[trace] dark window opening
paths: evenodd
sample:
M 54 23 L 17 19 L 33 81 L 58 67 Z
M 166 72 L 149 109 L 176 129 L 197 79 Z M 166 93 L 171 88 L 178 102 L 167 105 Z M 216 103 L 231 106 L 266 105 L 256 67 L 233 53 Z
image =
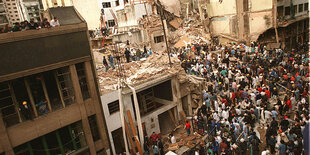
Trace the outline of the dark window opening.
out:
M 164 41 L 164 36 L 156 36 L 155 38 L 154 36 L 154 41 L 155 43 L 159 43 Z
M 305 3 L 304 6 L 304 11 L 308 11 L 308 3 Z
M 154 97 L 167 100 L 172 101 L 173 101 L 172 92 L 171 83 L 170 79 L 169 81 L 167 81 L 158 85 L 157 85 L 153 87 L 154 93 Z
M 88 84 L 85 72 L 85 65 L 84 63 L 80 63 L 75 65 L 76 67 L 77 72 L 80 86 L 81 92 L 84 100 L 88 99 L 89 97 L 90 99 L 90 92 L 89 94 Z
M 119 111 L 119 100 L 118 100 L 116 101 L 115 101 L 111 103 L 108 104 L 108 107 L 110 115 L 114 113 Z
M 20 112 L 22 120 L 29 120 L 33 118 L 34 118 L 34 114 L 29 97 L 27 91 L 26 84 L 25 86 L 24 80 L 23 78 L 19 78 L 12 81 L 12 85 L 14 92 L 14 96 L 15 94 L 16 101 L 20 110 Z
M 126 4 L 129 3 L 129 0 L 124 0 L 125 5 Z
M 103 2 L 102 4 L 103 8 L 110 8 L 111 6 L 111 2 Z
M 71 154 L 76 151 L 77 151 L 86 146 L 87 146 L 83 130 L 81 123 L 81 121 L 80 121 L 78 122 L 77 122 L 57 130 L 37 138 L 31 141 L 18 146 L 13 149 L 15 154 L 20 155 L 27 155 L 31 154 L 36 155 L 48 154 L 52 155 L 61 154 Z
M 97 123 L 96 115 L 91 115 L 93 116 L 89 116 L 88 119 L 91 131 L 92 137 L 93 137 L 93 141 L 96 141 L 100 139 L 100 136 L 98 128 Z
M 115 2 L 116 6 L 119 6 L 120 4 L 119 0 L 116 0 Z
M 38 113 L 38 115 L 43 115 L 48 113 L 49 112 L 48 107 L 47 100 L 46 100 L 42 85 L 42 78 L 40 74 L 35 74 L 37 75 L 34 75 L 27 77 L 27 82 L 28 80 L 29 85 L 36 109 Z
M 285 16 L 286 16 L 290 15 L 290 11 L 291 13 L 290 8 L 289 6 L 287 7 L 285 7 Z
M 120 154 L 124 152 L 125 152 L 125 147 L 123 137 L 122 128 L 119 128 L 111 132 L 112 134 L 112 136 L 113 140 L 116 153 L 116 154 Z
M 18 114 L 15 107 L 11 92 L 11 89 L 8 82 L 2 82 L 4 83 L 0 83 L 0 111 L 2 115 L 3 120 L 5 125 L 8 127 L 16 124 L 19 123 L 19 119 Z
M 137 94 L 138 102 L 140 110 L 140 112 L 142 116 L 147 114 L 153 111 L 162 106 L 164 105 L 155 101 L 154 100 L 154 92 L 153 88 L 149 88 L 149 89 L 144 90 L 138 93 Z M 133 99 L 132 97 L 132 102 L 134 102 Z
M 304 11 L 303 8 L 303 4 L 299 4 L 298 7 L 298 12 L 303 12 Z
M 296 15 L 297 11 L 297 5 L 294 5 L 293 10 L 294 8 L 294 12 Z
M 111 27 L 115 26 L 115 21 L 113 20 L 108 20 L 108 26 Z
M 60 94 L 60 92 L 57 86 L 56 78 L 55 73 L 54 71 L 47 71 L 49 72 L 44 72 L 43 75 L 44 80 L 46 87 L 48 95 L 52 110 L 54 111 L 59 109 L 64 108 L 64 106 L 61 99 Z

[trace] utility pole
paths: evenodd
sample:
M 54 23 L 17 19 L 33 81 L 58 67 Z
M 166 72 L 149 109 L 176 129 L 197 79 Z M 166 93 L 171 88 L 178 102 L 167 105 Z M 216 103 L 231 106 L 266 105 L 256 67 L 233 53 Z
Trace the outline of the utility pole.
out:
M 158 10 L 160 11 L 160 17 L 163 29 L 165 41 L 166 43 L 166 49 L 168 54 L 169 62 L 170 67 L 172 67 L 170 56 L 170 52 L 169 50 L 168 43 L 166 35 L 166 31 L 163 20 L 164 12 L 163 14 L 163 9 L 162 5 L 161 5 L 159 0 L 157 0 L 157 8 L 160 7 Z

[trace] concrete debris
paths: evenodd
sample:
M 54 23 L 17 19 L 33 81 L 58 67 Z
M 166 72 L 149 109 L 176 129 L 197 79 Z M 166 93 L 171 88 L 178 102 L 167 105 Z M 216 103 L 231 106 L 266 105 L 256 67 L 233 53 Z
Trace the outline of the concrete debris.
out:
M 169 22 L 170 25 L 177 29 L 182 25 L 183 21 L 182 19 L 177 17 L 178 18 L 176 18 Z
M 172 67 L 170 68 L 169 62 L 168 58 L 167 53 L 161 52 L 163 53 L 159 53 L 150 55 L 147 59 L 142 59 L 139 61 L 135 61 L 128 63 L 124 63 L 123 66 L 125 73 L 126 82 L 130 84 L 134 84 L 159 75 L 164 74 L 177 75 L 177 79 L 181 81 L 189 81 L 189 82 L 193 81 L 193 85 L 197 85 L 197 82 L 190 80 L 188 76 L 180 65 L 181 63 L 177 57 L 171 57 Z M 110 69 L 105 73 L 105 68 L 102 64 L 102 62 L 98 63 L 96 62 L 97 70 L 100 86 L 102 92 L 107 92 L 112 91 L 117 89 L 118 76 L 117 69 Z M 98 57 L 102 57 L 102 54 L 94 54 Z M 193 89 L 194 89 L 198 86 L 194 86 Z M 95 58 L 96 60 L 101 58 Z
M 160 0 L 160 3 L 164 6 L 165 10 L 166 10 L 171 13 L 175 15 L 176 16 L 180 17 L 181 9 L 181 5 L 179 0 Z

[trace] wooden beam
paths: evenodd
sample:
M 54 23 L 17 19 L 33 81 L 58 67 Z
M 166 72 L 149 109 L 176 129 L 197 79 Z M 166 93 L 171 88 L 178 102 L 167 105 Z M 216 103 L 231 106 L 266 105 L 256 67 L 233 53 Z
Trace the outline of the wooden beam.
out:
M 134 143 L 132 139 L 132 137 L 129 130 L 127 123 L 127 121 L 125 121 L 125 128 L 126 130 L 127 136 L 131 145 L 133 155 L 134 154 L 136 154 L 136 149 Z M 125 120 L 125 118 L 123 119 Z M 125 139 L 125 136 L 124 137 Z
M 137 134 L 135 128 L 131 115 L 130 111 L 128 109 L 127 112 L 129 123 L 131 127 L 132 132 L 134 136 L 137 146 L 138 150 L 140 154 L 141 155 L 143 155 L 142 149 L 139 141 L 137 138 Z

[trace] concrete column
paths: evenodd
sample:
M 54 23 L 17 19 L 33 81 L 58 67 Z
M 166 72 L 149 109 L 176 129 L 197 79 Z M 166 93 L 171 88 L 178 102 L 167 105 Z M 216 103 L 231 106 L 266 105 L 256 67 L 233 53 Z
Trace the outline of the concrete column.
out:
M 96 117 L 100 135 L 102 140 L 103 140 L 104 148 L 106 149 L 110 148 L 110 145 L 108 139 L 107 133 L 107 129 L 105 125 L 105 122 L 101 105 L 101 103 L 98 96 L 99 94 L 97 87 L 96 87 L 94 78 L 90 61 L 86 61 L 88 62 L 85 62 L 85 71 L 89 89 L 90 92 L 89 92 L 95 108 L 96 112 Z
M 177 105 L 177 112 L 180 113 L 182 110 L 183 112 L 182 102 L 180 89 L 180 85 L 179 82 L 176 77 L 175 77 L 171 79 L 171 83 L 173 96 L 173 103 L 174 101 Z M 180 115 L 177 115 L 177 119 L 180 120 L 180 118 L 181 120 Z
M 0 149 L 2 148 L 6 155 L 14 155 L 14 153 L 9 137 L 7 133 L 5 125 L 3 121 L 3 119 L 1 113 L 0 114 L 0 136 L 1 134 L 0 139 Z
M 91 155 L 95 155 L 96 153 L 96 151 L 92 136 L 89 123 L 87 114 L 86 109 L 84 104 L 82 95 L 79 83 L 79 81 L 75 65 L 71 65 L 69 66 L 71 78 L 74 90 L 76 103 L 79 104 L 80 113 L 82 118 L 82 124 L 86 141 L 88 145 Z

